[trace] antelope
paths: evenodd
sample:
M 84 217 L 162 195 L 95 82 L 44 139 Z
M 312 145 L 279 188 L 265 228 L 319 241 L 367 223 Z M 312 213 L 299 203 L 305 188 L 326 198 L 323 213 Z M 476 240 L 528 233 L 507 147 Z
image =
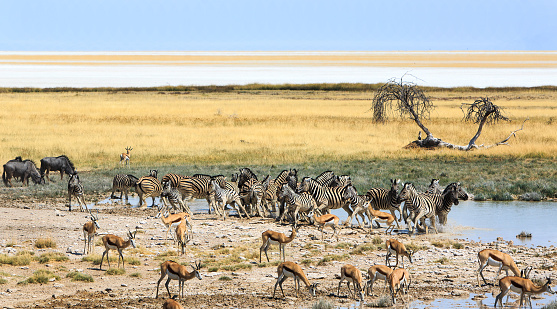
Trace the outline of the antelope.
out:
M 522 307 L 524 296 L 527 296 L 527 298 L 530 308 L 532 308 L 531 299 L 531 294 L 540 294 L 546 292 L 553 294 L 555 293 L 550 286 L 551 282 L 551 278 L 547 278 L 547 282 L 542 286 L 536 286 L 531 280 L 524 278 L 513 276 L 507 276 L 499 280 L 499 285 L 501 292 L 496 297 L 494 307 L 496 307 L 498 302 L 503 307 L 502 298 L 511 290 L 517 293 L 521 294 L 519 307 Z
M 176 228 L 175 233 L 177 238 L 177 242 L 180 249 L 181 247 L 181 255 L 185 254 L 185 251 L 186 245 L 190 240 L 191 238 L 187 224 L 187 219 L 185 219 L 180 221 L 180 222 Z
M 404 245 L 400 242 L 394 239 L 390 239 L 386 241 L 387 256 L 386 254 L 386 265 L 390 266 L 389 265 L 389 259 L 392 254 L 396 254 L 396 263 L 393 268 L 393 269 L 397 267 L 398 263 L 398 258 L 400 254 L 401 258 L 401 262 L 403 267 L 404 267 L 403 260 L 404 256 L 407 256 L 411 264 L 412 263 L 412 257 L 415 251 L 411 250 L 407 250 Z
M 334 237 L 336 234 L 337 243 L 338 241 L 338 233 L 337 229 L 339 228 L 338 223 L 339 225 L 339 219 L 336 215 L 330 214 L 325 214 L 318 217 L 316 213 L 312 210 L 310 213 L 310 218 L 314 219 L 314 224 L 316 224 L 321 232 L 322 239 L 323 241 L 324 227 L 328 226 L 332 227 L 333 231 L 333 235 L 330 238 Z M 313 217 L 312 215 L 313 212 Z
M 528 278 L 530 272 L 532 268 L 528 267 L 521 271 L 519 269 L 514 261 L 511 256 L 507 254 L 494 249 L 484 249 L 478 253 L 478 257 L 479 267 L 477 276 L 478 286 L 480 286 L 480 274 L 486 285 L 488 284 L 483 274 L 483 270 L 487 265 L 492 266 L 499 267 L 498 271 L 494 279 L 495 281 L 502 270 L 506 270 L 506 276 L 510 275 L 509 274 L 509 269 L 513 272 L 515 276 L 524 278 Z
M 105 247 L 105 250 L 102 255 L 101 262 L 99 267 L 102 271 L 102 263 L 105 255 L 106 255 L 109 269 L 110 267 L 109 258 L 108 254 L 109 250 L 113 249 L 118 251 L 119 255 L 118 262 L 118 266 L 119 268 L 120 258 L 122 261 L 122 266 L 124 269 L 124 260 L 122 252 L 123 250 L 131 245 L 134 248 L 136 248 L 135 241 L 135 236 L 137 232 L 132 233 L 131 231 L 128 231 L 128 240 L 124 241 L 121 237 L 115 235 L 109 234 L 102 237 L 102 240 Z
M 385 222 L 388 226 L 386 230 L 386 234 L 391 234 L 395 227 L 395 222 L 397 222 L 395 218 L 392 214 L 373 209 L 371 202 L 368 202 L 367 210 L 366 211 L 369 217 L 371 218 L 370 231 L 370 233 L 373 228 L 373 224 L 374 220 L 377 221 Z
M 83 255 L 84 255 L 92 251 L 94 254 L 94 240 L 96 232 L 96 230 L 100 228 L 97 222 L 98 220 L 98 210 L 97 212 L 97 216 L 93 215 L 89 209 L 89 212 L 91 217 L 91 221 L 85 223 L 83 226 L 84 242 L 85 242 L 84 247 L 84 251 Z
M 184 307 L 182 306 L 177 302 L 173 299 L 168 299 L 164 302 L 163 306 L 163 309 L 184 309 Z
M 352 294 L 350 287 L 350 283 L 353 283 L 354 289 L 354 297 L 356 297 L 356 294 L 359 294 L 359 300 L 362 301 L 364 300 L 364 295 L 362 285 L 362 281 L 363 281 L 361 273 L 359 269 L 349 264 L 347 264 L 341 267 L 341 278 L 338 287 L 337 291 L 337 295 L 340 296 L 340 288 L 343 281 L 346 280 L 348 288 L 350 295 Z
M 393 271 L 391 268 L 385 265 L 373 265 L 375 266 L 371 266 L 368 270 L 368 281 L 367 281 L 364 289 L 366 290 L 366 295 L 367 295 L 371 296 L 372 294 L 373 285 L 376 280 L 384 280 L 385 282 L 385 288 L 387 287 L 388 283 L 388 277 Z
M 407 270 L 402 268 L 399 268 L 392 271 L 392 272 L 388 277 L 388 281 L 391 294 L 392 300 L 393 305 L 396 304 L 396 296 L 402 288 L 403 295 L 407 293 L 410 285 L 410 275 Z
M 165 217 L 163 214 L 161 217 L 161 211 L 156 217 L 160 216 L 162 221 L 164 225 L 168 228 L 165 237 L 166 240 L 168 235 L 172 227 L 179 225 L 182 220 L 186 220 L 186 224 L 188 224 L 188 227 L 191 228 L 191 224 L 189 222 L 190 215 L 188 213 L 182 212 L 175 214 L 169 214 Z
M 194 266 L 190 264 L 193 269 L 193 272 L 188 272 L 185 266 L 179 264 L 173 261 L 167 261 L 161 264 L 161 276 L 157 283 L 156 298 L 158 298 L 159 286 L 160 282 L 167 276 L 169 276 L 165 284 L 169 297 L 171 296 L 168 285 L 171 280 L 179 280 L 179 289 L 178 293 L 181 294 L 181 299 L 183 296 L 183 290 L 185 281 L 195 278 L 202 279 L 202 277 L 199 271 L 202 267 L 201 263 L 196 262 Z
M 277 286 L 281 286 L 280 287 L 283 297 L 285 296 L 283 289 L 282 284 L 286 279 L 290 277 L 294 279 L 295 283 L 296 293 L 296 297 L 298 297 L 299 287 L 299 280 L 302 280 L 308 289 L 311 296 L 315 296 L 315 292 L 317 288 L 318 283 L 311 284 L 303 271 L 300 266 L 293 262 L 284 262 L 278 265 L 277 270 L 278 276 L 277 281 L 274 287 L 273 296 L 274 299 Z
M 260 264 L 261 262 L 261 256 L 262 256 L 261 252 L 264 251 L 269 263 L 269 258 L 267 252 L 268 249 L 271 244 L 279 244 L 279 261 L 280 259 L 280 255 L 282 251 L 283 261 L 285 261 L 285 248 L 286 244 L 290 243 L 295 237 L 297 232 L 297 228 L 293 226 L 290 237 L 286 237 L 285 234 L 268 230 L 262 233 L 262 244 L 260 248 Z
M 128 165 L 129 167 L 131 155 L 131 150 L 133 150 L 134 149 L 128 146 L 129 147 L 124 148 L 126 149 L 126 153 L 121 153 L 120 156 L 120 163 L 123 165 Z

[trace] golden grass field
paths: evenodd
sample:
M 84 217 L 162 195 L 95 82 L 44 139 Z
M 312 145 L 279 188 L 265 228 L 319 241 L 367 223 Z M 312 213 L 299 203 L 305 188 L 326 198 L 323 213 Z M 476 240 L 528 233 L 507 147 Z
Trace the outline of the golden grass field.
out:
M 167 52 L 151 53 L 147 52 L 95 53 L 29 53 L 25 54 L 8 52 L 0 54 L 0 64 L 21 65 L 37 64 L 46 65 L 50 64 L 61 65 L 166 65 L 174 66 L 185 65 L 232 65 L 279 66 L 284 65 L 293 66 L 362 66 L 385 67 L 464 67 L 487 68 L 538 68 L 557 67 L 557 52 L 545 51 L 523 52 L 492 52 L 488 51 L 444 52 L 426 52 Z
M 517 139 L 510 139 L 510 145 L 466 153 L 449 150 L 407 150 L 402 148 L 417 137 L 419 129 L 412 121 L 394 120 L 385 124 L 373 124 L 369 110 L 373 92 L 311 91 L 284 91 L 182 92 L 76 92 L 0 93 L 0 161 L 4 162 L 17 156 L 37 161 L 46 156 L 68 155 L 80 170 L 118 166 L 120 155 L 126 146 L 132 146 L 132 164 L 140 165 L 159 164 L 297 164 L 306 162 L 405 158 L 447 156 L 467 157 L 486 156 L 526 156 L 555 158 L 557 151 L 557 92 L 537 88 L 517 91 L 509 90 L 432 91 L 428 93 L 436 107 L 426 125 L 436 137 L 457 144 L 466 144 L 476 131 L 477 125 L 462 123 L 461 103 L 472 103 L 477 97 L 488 96 L 496 104 L 505 108 L 506 114 L 513 122 L 487 126 L 477 144 L 493 144 L 508 136 L 510 132 L 520 127 L 524 119 L 529 118 Z

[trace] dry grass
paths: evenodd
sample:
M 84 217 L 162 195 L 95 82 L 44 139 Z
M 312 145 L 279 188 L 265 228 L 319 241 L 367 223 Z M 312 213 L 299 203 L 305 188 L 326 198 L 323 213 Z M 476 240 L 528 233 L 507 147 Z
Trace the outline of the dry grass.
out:
M 513 122 L 487 127 L 477 143 L 489 144 L 499 141 L 519 126 L 526 117 L 530 118 L 517 140 L 511 140 L 512 147 L 502 147 L 469 153 L 456 153 L 452 151 L 418 151 L 401 149 L 409 142 L 417 138 L 418 127 L 409 121 L 393 121 L 385 125 L 373 124 L 368 111 L 373 94 L 366 92 L 283 91 L 243 91 L 223 93 L 214 93 L 102 92 L 23 93 L 0 93 L 0 136 L 18 136 L 17 140 L 5 138 L 1 139 L 2 152 L 0 160 L 6 161 L 20 155 L 38 162 L 42 157 L 67 154 L 80 169 L 117 166 L 120 154 L 126 146 L 132 146 L 132 164 L 146 165 L 168 163 L 274 164 L 356 159 L 428 157 L 434 155 L 454 156 L 501 155 L 531 155 L 552 157 L 557 151 L 557 93 L 539 90 L 481 92 L 435 91 L 430 94 L 437 107 L 427 125 L 437 137 L 459 144 L 466 144 L 476 131 L 475 124 L 461 124 L 462 113 L 459 107 L 462 102 L 470 103 L 480 96 L 489 96 L 494 103 L 504 107 Z

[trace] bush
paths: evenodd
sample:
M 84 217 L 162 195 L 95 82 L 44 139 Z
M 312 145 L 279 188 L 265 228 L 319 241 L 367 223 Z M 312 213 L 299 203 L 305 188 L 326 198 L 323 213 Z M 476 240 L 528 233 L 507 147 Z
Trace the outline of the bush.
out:
M 94 282 L 93 276 L 79 272 L 71 272 L 66 275 L 66 278 L 71 278 L 73 282 L 74 281 L 90 282 Z
M 557 309 L 557 301 L 552 301 L 552 302 L 542 307 L 542 309 Z
M 45 248 L 56 248 L 56 243 L 53 239 L 49 238 L 45 239 L 37 239 L 35 242 L 35 247 L 40 249 Z
M 18 284 L 23 284 L 23 285 L 31 283 L 35 283 L 44 284 L 48 283 L 51 278 L 55 278 L 53 279 L 58 280 L 61 278 L 59 276 L 55 275 L 50 271 L 46 270 L 38 270 L 34 272 L 33 276 L 30 277 L 23 281 L 18 282 Z
M 6 279 L 2 278 L 0 278 L 0 284 L 6 284 L 8 281 Z
M 142 278 L 142 277 L 141 273 L 137 272 L 131 274 L 128 276 L 138 278 Z
M 221 281 L 231 281 L 232 279 L 230 277 L 226 276 L 222 276 L 218 279 Z
M 0 257 L 0 265 L 2 264 L 6 264 L 14 266 L 21 266 L 30 265 L 31 262 L 33 258 L 30 254 L 25 254 L 21 255 L 11 256 L 5 254 L 1 254 Z
M 50 262 L 51 260 L 59 262 L 66 261 L 70 260 L 69 259 L 67 256 L 62 253 L 58 252 L 50 252 L 52 253 L 47 253 L 41 254 L 41 255 L 38 259 L 39 263 L 44 264 Z
M 528 201 L 540 201 L 544 198 L 543 197 L 540 193 L 534 192 L 528 192 L 519 196 L 520 201 L 521 200 Z
M 513 201 L 514 199 L 512 195 L 508 192 L 498 192 L 492 195 L 492 200 L 495 201 Z
M 109 268 L 106 272 L 107 275 L 122 275 L 126 273 L 125 269 L 121 268 Z
M 391 307 L 392 305 L 392 301 L 390 297 L 386 295 L 382 295 L 378 300 L 366 304 L 367 307 L 372 307 L 376 308 L 381 307 Z

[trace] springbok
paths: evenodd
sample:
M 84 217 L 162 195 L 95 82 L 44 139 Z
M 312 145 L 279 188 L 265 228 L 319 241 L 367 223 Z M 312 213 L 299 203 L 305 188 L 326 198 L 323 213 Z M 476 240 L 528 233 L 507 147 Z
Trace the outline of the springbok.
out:
M 129 167 L 131 155 L 131 150 L 133 150 L 134 149 L 128 146 L 129 147 L 124 148 L 126 149 L 126 153 L 121 153 L 120 156 L 120 163 L 123 165 L 128 165 Z
M 353 283 L 354 289 L 354 297 L 359 296 L 359 300 L 362 301 L 364 300 L 364 295 L 362 285 L 363 279 L 360 270 L 352 265 L 348 264 L 341 267 L 341 276 L 337 291 L 337 295 L 341 296 L 340 295 L 340 288 L 343 281 L 346 280 L 348 288 L 350 295 L 352 294 L 350 287 L 350 283 Z
M 186 266 L 181 265 L 173 261 L 167 261 L 161 264 L 161 276 L 157 283 L 156 298 L 158 298 L 159 286 L 160 282 L 167 276 L 169 276 L 165 284 L 169 297 L 171 297 L 168 285 L 171 280 L 179 280 L 179 289 L 178 294 L 182 293 L 181 294 L 181 299 L 183 296 L 183 290 L 185 281 L 195 278 L 202 279 L 202 277 L 199 271 L 202 267 L 201 263 L 195 263 L 195 266 L 189 265 L 193 268 L 192 272 L 187 271 Z
M 549 277 L 546 282 L 543 286 L 536 286 L 531 280 L 524 278 L 513 276 L 507 276 L 499 280 L 499 284 L 501 292 L 496 297 L 494 307 L 496 307 L 498 302 L 503 307 L 502 298 L 511 290 L 514 292 L 521 294 L 519 307 L 522 307 L 523 302 L 525 295 L 529 304 L 530 308 L 532 308 L 531 299 L 531 294 L 540 294 L 546 292 L 552 294 L 556 293 L 550 288 L 551 280 Z
M 290 237 L 286 237 L 285 234 L 268 230 L 262 233 L 262 244 L 260 248 L 260 264 L 261 262 L 261 256 L 262 256 L 261 252 L 264 251 L 269 263 L 269 258 L 267 252 L 268 249 L 271 244 L 279 244 L 279 261 L 282 252 L 282 260 L 285 261 L 285 248 L 286 244 L 290 243 L 295 237 L 297 232 L 297 228 L 293 226 Z
M 120 258 L 122 261 L 122 266 L 124 269 L 124 260 L 122 252 L 123 250 L 131 245 L 134 248 L 136 248 L 135 241 L 135 236 L 137 231 L 133 233 L 130 231 L 128 231 L 128 240 L 124 241 L 121 237 L 115 235 L 109 234 L 102 237 L 102 239 L 105 249 L 102 256 L 101 261 L 99 268 L 102 270 L 102 264 L 105 254 L 107 258 L 108 266 L 110 268 L 109 258 L 108 254 L 109 250 L 113 249 L 118 251 L 119 255 L 118 262 L 118 266 L 119 268 Z
M 389 266 L 389 259 L 392 254 L 396 254 L 396 263 L 393 268 L 393 269 L 397 267 L 398 265 L 398 260 L 399 254 L 401 257 L 401 262 L 403 267 L 404 267 L 403 260 L 404 256 L 407 256 L 411 264 L 412 262 L 412 257 L 414 253 L 415 252 L 411 250 L 407 250 L 404 245 L 400 242 L 394 239 L 390 239 L 386 241 L 387 256 L 386 254 L 386 262 L 385 264 Z
M 94 240 L 96 232 L 96 230 L 100 228 L 97 221 L 98 221 L 98 210 L 97 212 L 97 216 L 93 215 L 89 208 L 90 218 L 91 216 L 91 221 L 85 223 L 83 226 L 84 242 L 85 242 L 83 255 L 86 255 L 88 253 L 94 252 Z
M 283 297 L 285 296 L 283 289 L 282 284 L 286 279 L 290 277 L 294 279 L 295 283 L 296 293 L 296 297 L 298 297 L 299 287 L 300 285 L 299 280 L 302 280 L 308 289 L 311 296 L 315 296 L 315 293 L 318 283 L 311 284 L 303 271 L 300 266 L 293 262 L 284 262 L 278 265 L 277 270 L 278 276 L 277 281 L 274 287 L 273 298 L 275 298 L 275 294 L 277 286 L 281 286 L 280 287 Z

